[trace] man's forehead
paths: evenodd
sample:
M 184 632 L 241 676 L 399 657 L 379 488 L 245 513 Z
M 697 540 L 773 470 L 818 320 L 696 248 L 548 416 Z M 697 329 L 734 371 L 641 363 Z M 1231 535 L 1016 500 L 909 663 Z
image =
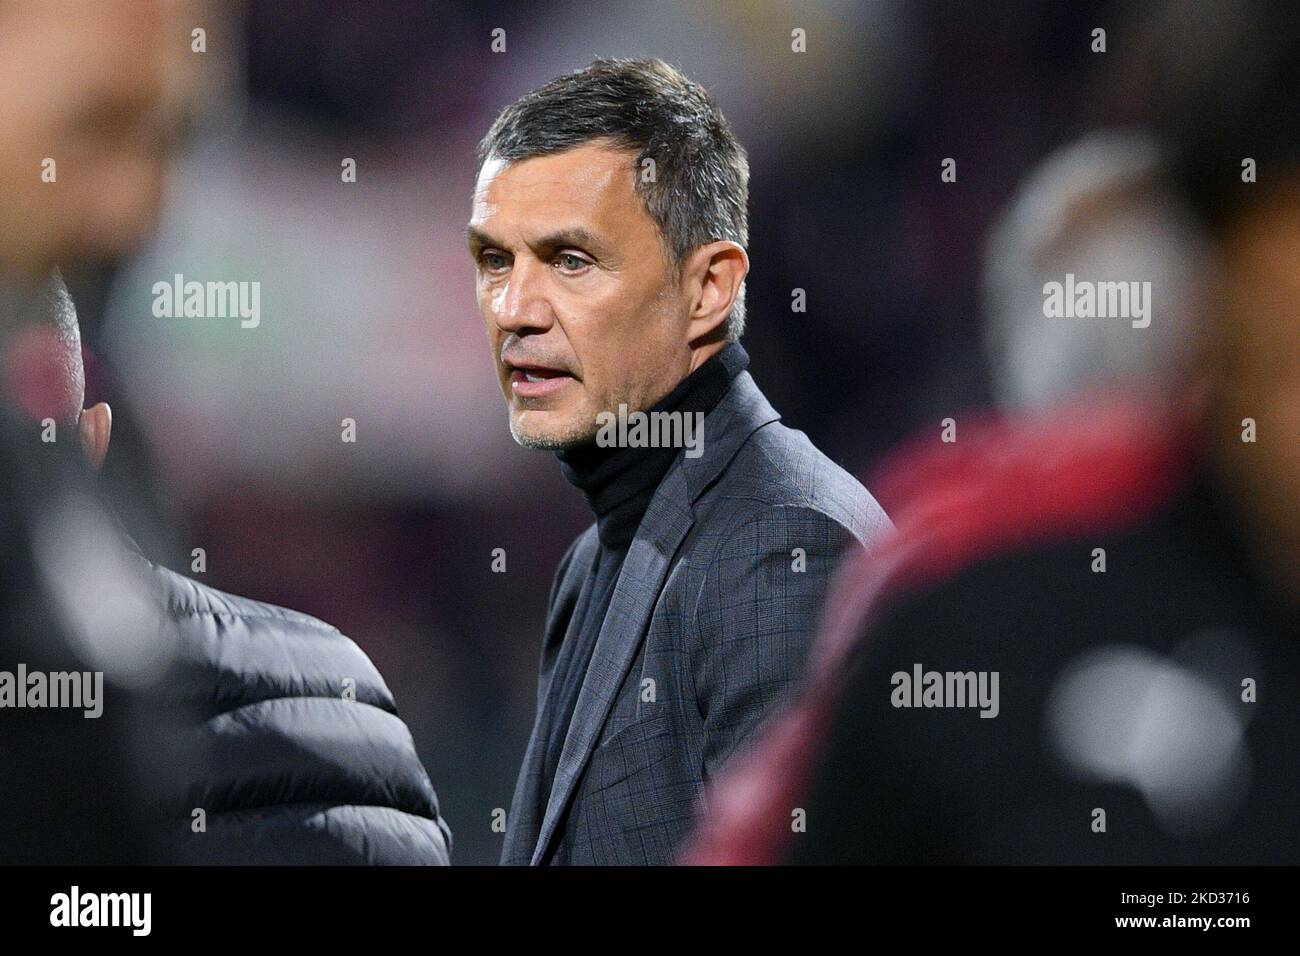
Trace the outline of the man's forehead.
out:
M 586 145 L 565 152 L 510 162 L 492 158 L 485 162 L 479 176 L 474 196 L 473 222 L 479 223 L 498 215 L 544 213 L 549 209 L 567 212 L 584 211 L 593 216 L 605 214 L 622 215 L 638 202 L 633 189 L 634 168 L 630 151 Z

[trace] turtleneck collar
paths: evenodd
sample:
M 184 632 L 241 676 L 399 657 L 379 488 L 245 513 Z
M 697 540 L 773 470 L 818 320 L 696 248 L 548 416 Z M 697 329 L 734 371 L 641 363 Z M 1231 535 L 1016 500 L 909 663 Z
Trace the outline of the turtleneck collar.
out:
M 605 547 L 622 548 L 630 544 L 658 485 L 673 462 L 684 450 L 679 447 L 599 447 L 594 438 L 582 445 L 556 453 L 564 477 L 583 493 L 597 518 L 599 540 Z M 738 342 L 731 342 L 686 377 L 665 397 L 647 412 L 709 413 L 719 402 L 736 376 L 748 366 L 749 356 Z

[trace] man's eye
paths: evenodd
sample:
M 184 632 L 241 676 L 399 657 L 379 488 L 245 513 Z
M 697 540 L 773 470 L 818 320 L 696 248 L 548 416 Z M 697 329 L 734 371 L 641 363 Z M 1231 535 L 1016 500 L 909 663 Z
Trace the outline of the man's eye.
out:
M 578 271 L 590 264 L 587 260 L 574 254 L 568 253 L 563 253 L 557 257 L 556 262 L 558 262 L 565 271 Z
M 489 271 L 496 271 L 506 266 L 506 257 L 502 254 L 494 252 L 486 252 L 481 255 L 480 260 L 483 267 Z

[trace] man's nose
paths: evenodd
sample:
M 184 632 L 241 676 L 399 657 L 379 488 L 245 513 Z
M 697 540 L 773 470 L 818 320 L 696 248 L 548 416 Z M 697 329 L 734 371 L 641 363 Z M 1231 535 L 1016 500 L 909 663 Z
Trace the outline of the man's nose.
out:
M 525 330 L 546 330 L 552 325 L 554 317 L 547 295 L 547 277 L 545 264 L 529 259 L 516 259 L 506 283 L 496 294 L 493 310 L 497 326 L 505 332 L 518 333 Z

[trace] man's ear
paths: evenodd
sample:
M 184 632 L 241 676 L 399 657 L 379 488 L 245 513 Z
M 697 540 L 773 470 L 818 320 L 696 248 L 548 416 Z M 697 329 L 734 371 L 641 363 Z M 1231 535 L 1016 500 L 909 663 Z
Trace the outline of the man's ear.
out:
M 101 467 L 107 453 L 111 432 L 112 418 L 110 406 L 106 403 L 102 402 L 85 409 L 81 412 L 78 423 L 78 428 L 83 450 L 92 466 L 97 470 Z
M 748 255 L 741 246 L 731 241 L 719 240 L 699 247 L 692 254 L 687 266 L 687 275 L 696 293 L 688 329 L 688 339 L 692 343 L 725 339 L 725 323 L 749 269 Z

